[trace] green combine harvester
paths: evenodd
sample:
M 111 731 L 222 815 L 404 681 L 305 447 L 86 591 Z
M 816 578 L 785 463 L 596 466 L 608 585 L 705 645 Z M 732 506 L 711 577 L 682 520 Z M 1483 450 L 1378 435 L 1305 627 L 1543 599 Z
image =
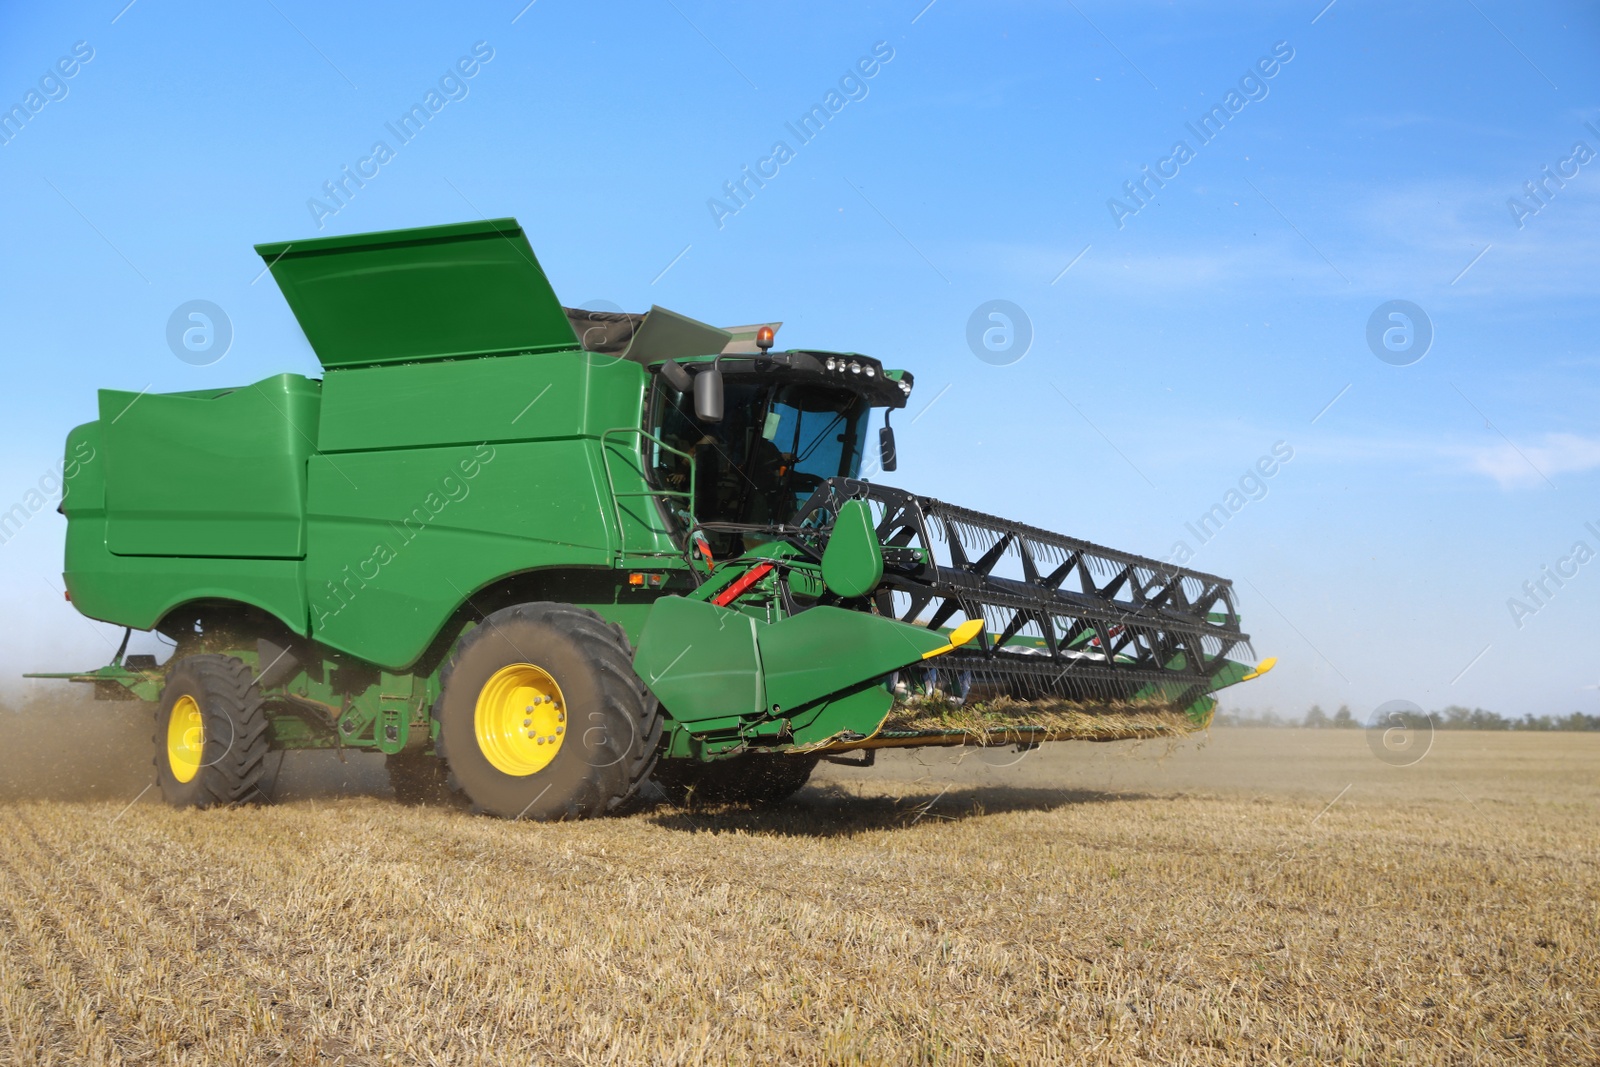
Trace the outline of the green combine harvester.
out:
M 514 219 L 258 246 L 324 369 L 321 381 L 284 373 L 245 387 L 156 395 L 102 389 L 98 419 L 69 433 L 65 581 L 71 602 L 87 617 L 165 636 L 177 645 L 166 664 L 120 650 L 109 667 L 53 677 L 93 683 L 97 697 L 154 703 L 156 778 L 169 803 L 194 807 L 262 801 L 269 750 L 362 749 L 385 753 L 397 796 L 419 802 L 462 792 L 477 810 L 518 819 L 586 818 L 625 808 L 651 776 L 670 798 L 773 803 L 799 790 L 820 759 L 869 764 L 876 748 L 1147 736 L 1206 726 L 1216 690 L 1265 671 L 1228 657 L 1247 646 L 1228 581 L 858 480 L 876 412 L 880 468 L 895 469 L 889 413 L 909 403 L 913 376 L 856 353 L 771 349 L 778 323 L 719 329 L 657 307 L 640 316 L 563 308 Z

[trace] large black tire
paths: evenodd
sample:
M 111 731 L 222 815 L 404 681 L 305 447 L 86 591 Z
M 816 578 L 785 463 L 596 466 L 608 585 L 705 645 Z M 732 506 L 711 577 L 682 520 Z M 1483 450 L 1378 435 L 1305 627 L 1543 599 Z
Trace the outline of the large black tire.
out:
M 386 769 L 395 798 L 399 803 L 411 806 L 455 806 L 456 798 L 449 786 L 448 769 L 443 759 L 420 751 L 410 750 L 385 757 Z
M 539 602 L 512 606 L 491 614 L 457 644 L 441 676 L 441 696 L 435 710 L 441 729 L 436 748 L 448 763 L 451 787 L 465 794 L 476 810 L 508 818 L 542 820 L 588 818 L 623 811 L 653 769 L 663 729 L 662 710 L 632 669 L 632 651 L 624 631 L 590 611 L 566 604 Z M 487 722 L 494 722 L 496 679 L 529 667 L 548 676 L 560 690 L 560 701 L 544 706 L 561 708 L 563 726 L 540 723 L 555 755 L 532 771 L 507 771 L 504 747 L 498 752 L 479 738 L 480 704 Z M 548 750 L 536 750 L 502 731 L 503 745 L 521 746 L 512 754 L 544 759 Z
M 807 783 L 818 762 L 818 756 L 756 753 L 705 763 L 689 759 L 664 759 L 657 765 L 654 781 L 671 803 L 681 806 L 700 804 L 742 804 L 754 806 L 774 806 L 790 798 Z
M 216 654 L 185 655 L 171 667 L 155 714 L 155 768 L 163 799 L 174 806 L 201 808 L 268 802 L 261 786 L 269 744 L 268 724 L 250 667 L 234 657 Z

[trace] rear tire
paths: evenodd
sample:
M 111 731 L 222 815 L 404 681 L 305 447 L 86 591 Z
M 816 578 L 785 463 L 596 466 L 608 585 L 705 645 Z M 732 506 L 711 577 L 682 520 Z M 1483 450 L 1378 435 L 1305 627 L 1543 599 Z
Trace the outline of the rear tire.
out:
M 511 606 L 494 613 L 459 641 L 441 677 L 442 694 L 435 711 L 441 726 L 436 748 L 448 763 L 451 787 L 465 794 L 476 810 L 504 817 L 543 820 L 587 818 L 622 811 L 654 767 L 663 727 L 662 710 L 632 669 L 632 651 L 624 631 L 588 610 L 565 604 L 541 602 Z
M 654 779 L 669 801 L 681 807 L 703 804 L 741 804 L 753 806 L 774 806 L 787 800 L 804 787 L 819 761 L 818 756 L 753 753 L 729 759 L 706 763 L 688 759 L 663 760 L 657 766 Z
M 268 724 L 250 668 L 237 658 L 216 654 L 200 654 L 183 657 L 170 670 L 155 714 L 155 768 L 163 798 L 173 806 L 203 808 L 268 802 L 260 784 L 269 747 Z

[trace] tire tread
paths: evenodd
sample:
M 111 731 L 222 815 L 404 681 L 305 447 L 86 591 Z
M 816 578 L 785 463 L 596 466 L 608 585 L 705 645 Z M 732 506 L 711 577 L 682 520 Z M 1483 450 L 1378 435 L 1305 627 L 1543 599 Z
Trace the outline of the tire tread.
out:
M 632 668 L 633 649 L 624 629 L 589 610 L 558 602 L 531 602 L 508 607 L 485 618 L 483 626 L 514 619 L 551 626 L 566 635 L 594 667 L 599 682 L 601 705 L 629 724 L 627 751 L 610 753 L 620 757 L 580 784 L 563 804 L 564 816 L 575 819 L 622 813 L 637 800 L 642 785 L 649 779 L 656 763 L 664 726 L 661 708 Z M 441 674 L 441 690 L 447 692 L 465 641 L 459 642 Z M 453 769 L 448 774 L 449 787 L 460 794 L 468 791 Z M 436 748 L 449 761 L 442 733 Z M 615 744 L 608 732 L 606 742 Z
M 169 792 L 168 799 L 183 806 L 208 807 L 265 804 L 270 800 L 261 786 L 270 740 L 263 699 L 250 667 L 238 658 L 216 653 L 203 653 L 182 657 L 168 673 L 169 682 L 178 667 L 194 673 L 201 693 L 190 694 L 202 699 L 202 715 L 224 717 L 231 725 L 232 741 L 221 757 L 201 768 L 195 779 L 199 784 L 184 801 L 175 799 Z M 164 786 L 165 778 L 160 775 L 166 747 L 167 712 L 164 699 L 155 711 L 154 761 Z

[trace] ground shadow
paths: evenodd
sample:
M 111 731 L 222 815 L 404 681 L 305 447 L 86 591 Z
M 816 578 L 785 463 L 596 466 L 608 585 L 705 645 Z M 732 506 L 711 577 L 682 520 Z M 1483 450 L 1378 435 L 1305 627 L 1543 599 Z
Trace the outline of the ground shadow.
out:
M 1070 805 L 1118 803 L 1149 799 L 1149 794 L 1062 788 L 995 786 L 961 786 L 941 790 L 925 788 L 899 796 L 860 796 L 832 786 L 811 786 L 779 806 L 760 808 L 734 806 L 680 807 L 662 802 L 641 813 L 660 828 L 692 833 L 740 832 L 773 836 L 846 837 L 873 831 L 908 829 L 924 823 L 962 821 L 1018 811 L 1047 811 Z

